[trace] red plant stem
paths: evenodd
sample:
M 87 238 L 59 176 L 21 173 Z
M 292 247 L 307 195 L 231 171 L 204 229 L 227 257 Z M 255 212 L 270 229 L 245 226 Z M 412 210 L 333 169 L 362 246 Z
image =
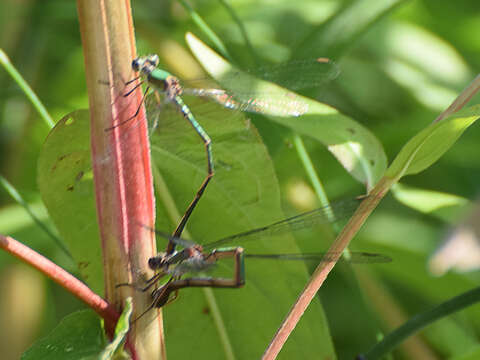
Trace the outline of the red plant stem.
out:
M 91 308 L 105 320 L 105 326 L 109 335 L 113 336 L 114 329 L 119 316 L 115 308 L 94 292 L 91 289 L 78 279 L 45 257 L 23 244 L 8 236 L 0 235 L 0 247 L 14 256 L 43 273 L 55 282 L 71 293 Z
M 130 287 L 115 287 L 121 283 L 140 283 L 150 276 L 151 271 L 148 266 L 148 258 L 157 254 L 154 234 L 145 227 L 154 227 L 155 213 L 148 133 L 143 105 L 136 117 L 132 118 L 141 104 L 141 88 L 126 97 L 126 82 L 136 76 L 131 67 L 131 61 L 136 57 L 132 15 L 129 0 L 77 0 L 80 28 L 84 53 L 87 87 L 89 96 L 92 158 L 98 222 L 100 230 L 105 284 L 105 298 L 119 309 L 128 295 L 132 297 L 133 319 L 151 305 L 150 293 L 137 291 Z M 163 325 L 160 311 L 151 311 L 132 324 L 127 340 L 135 350 L 131 355 L 133 359 L 164 359 L 166 351 L 163 336 Z

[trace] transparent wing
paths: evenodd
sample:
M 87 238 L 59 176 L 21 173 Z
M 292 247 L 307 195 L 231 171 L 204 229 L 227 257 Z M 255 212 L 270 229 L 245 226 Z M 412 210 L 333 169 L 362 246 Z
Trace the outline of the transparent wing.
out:
M 314 260 L 320 262 L 331 262 L 338 258 L 338 253 L 326 252 L 328 253 L 309 253 L 301 254 L 303 253 L 285 254 L 246 254 L 245 257 L 248 258 L 258 259 L 277 260 L 302 261 Z M 380 254 L 364 252 L 350 252 L 349 257 L 340 257 L 340 261 L 346 261 L 350 263 L 359 264 L 382 263 L 388 263 L 392 261 L 392 258 L 388 256 Z
M 195 259 L 196 260 L 187 259 L 174 267 L 169 269 L 170 275 L 177 277 L 181 276 L 185 274 L 190 273 L 209 272 L 214 270 L 218 265 L 214 262 L 208 262 L 203 260 L 199 260 Z
M 298 60 L 275 65 L 259 67 L 255 69 L 229 72 L 222 76 L 221 82 L 227 89 L 232 85 L 243 87 L 250 85 L 249 77 L 254 77 L 277 84 L 282 87 L 294 90 L 317 87 L 334 79 L 340 74 L 340 69 L 338 65 L 330 59 L 323 58 Z M 201 79 L 199 80 L 188 80 L 183 82 L 185 88 L 205 88 L 210 87 L 219 88 L 207 79 Z
M 245 254 L 245 258 L 249 259 L 262 260 L 293 261 L 314 261 L 318 263 L 323 262 L 332 262 L 339 258 L 338 262 L 347 262 L 353 264 L 375 264 L 388 263 L 392 262 L 392 258 L 386 255 L 366 252 L 351 252 L 348 257 L 342 256 L 342 254 L 327 252 L 328 253 L 297 253 L 275 254 Z M 217 264 L 200 259 L 195 259 L 193 260 L 187 259 L 169 271 L 172 276 L 180 276 L 189 273 L 196 273 L 200 272 L 211 271 L 217 267 Z
M 336 63 L 327 58 L 318 58 L 307 60 L 298 60 L 268 67 L 262 67 L 255 71 L 255 75 L 267 81 L 273 82 L 283 87 L 295 90 L 320 86 L 321 85 L 336 78 L 340 73 L 340 69 Z
M 236 71 L 226 73 L 220 80 L 222 87 L 203 81 L 191 82 L 186 82 L 184 90 L 187 94 L 208 98 L 230 109 L 281 116 L 299 116 L 308 112 L 308 105 L 299 97 L 292 93 L 286 93 L 283 89 L 276 91 L 271 87 L 266 90 L 258 89 L 258 78 L 292 90 L 317 87 L 335 78 L 339 73 L 338 65 L 328 59 L 320 58 L 309 60 L 300 60 L 268 67 L 262 67 L 252 71 Z
M 186 248 L 194 247 L 196 245 L 194 242 L 179 237 L 175 237 L 167 233 L 150 227 L 145 225 L 142 225 L 144 228 L 150 231 L 155 232 L 156 235 L 174 243 L 183 247 Z
M 279 221 L 272 224 L 236 234 L 202 245 L 202 248 L 206 251 L 212 250 L 221 246 L 230 245 L 241 246 L 246 242 L 268 237 L 292 232 L 306 228 L 312 227 L 319 224 L 334 223 L 350 217 L 354 213 L 358 206 L 367 196 L 361 196 L 349 199 L 337 201 L 329 205 Z M 152 228 L 145 226 L 144 227 L 164 238 L 186 248 L 194 246 L 196 243 L 191 241 L 176 237 Z
M 292 116 L 296 117 L 307 113 L 309 108 L 307 103 L 301 100 L 301 98 L 292 93 L 287 96 L 282 92 L 277 93 L 273 92 L 262 92 L 261 94 L 245 92 L 230 92 L 226 90 L 216 89 L 187 89 L 186 92 L 196 96 L 207 98 L 229 109 L 270 115 L 283 116 Z
M 229 244 L 241 246 L 245 242 L 274 235 L 278 235 L 291 232 L 305 228 L 308 228 L 318 224 L 327 223 L 333 223 L 349 217 L 353 214 L 360 203 L 366 196 L 351 199 L 338 201 L 328 206 L 320 208 L 292 217 L 273 223 L 269 225 L 233 235 L 202 245 L 205 250 L 212 249 Z

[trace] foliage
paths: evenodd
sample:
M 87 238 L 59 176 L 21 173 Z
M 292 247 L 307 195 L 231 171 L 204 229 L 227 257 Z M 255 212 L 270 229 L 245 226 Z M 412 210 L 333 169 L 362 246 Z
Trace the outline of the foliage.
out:
M 189 223 L 189 233 L 200 243 L 320 206 L 295 150 L 295 131 L 300 134 L 329 198 L 365 193 L 365 185 L 372 187 L 386 169 L 385 152 L 392 163 L 388 174 L 394 177 L 410 174 L 393 193 L 399 201 L 387 196 L 352 244 L 352 249 L 387 254 L 395 260 L 391 264 L 353 267 L 338 264 L 319 294 L 320 300 L 308 310 L 280 357 L 290 358 L 301 349 L 302 359 L 325 354 L 348 360 L 370 348 L 379 338 L 415 315 L 476 286 L 478 280 L 477 271 L 465 274 L 452 271 L 437 277 L 430 270 L 450 225 L 457 223 L 458 213 L 465 208 L 465 200 L 476 197 L 479 172 L 477 149 L 479 133 L 475 124 L 479 112 L 475 106 L 432 125 L 438 114 L 445 110 L 480 68 L 476 35 L 479 5 L 476 1 L 340 1 L 233 1 L 230 8 L 219 2 L 203 1 L 189 2 L 203 22 L 195 21 L 179 2 L 150 1 L 134 3 L 138 54 L 159 53 L 162 65 L 182 79 L 205 78 L 197 52 L 184 38 L 189 31 L 238 69 L 251 69 L 298 59 L 331 57 L 342 70 L 338 78 L 318 88 L 300 92 L 316 105 L 319 113 L 297 118 L 283 118 L 234 113 L 186 99 L 212 137 L 216 174 Z M 10 77 L 1 71 L 0 122 L 1 174 L 10 181 L 41 220 L 58 232 L 73 254 L 74 262 L 1 190 L 0 231 L 24 242 L 82 278 L 97 291 L 102 292 L 102 279 L 89 160 L 87 114 L 76 110 L 88 108 L 84 80 L 83 59 L 74 3 L 43 2 L 18 5 L 14 1 L 0 4 L 2 30 L 0 45 L 58 124 L 47 139 L 48 128 Z M 246 265 L 247 288 L 239 290 L 214 290 L 184 289 L 178 300 L 164 309 L 167 350 L 170 358 L 215 358 L 258 358 L 304 284 L 307 272 L 302 264 L 285 265 L 260 263 Z M 181 117 L 160 117 L 160 133 L 152 137 L 152 152 L 156 163 L 157 227 L 167 232 L 175 228 L 175 213 L 164 203 L 173 198 L 175 208 L 184 211 L 206 172 L 203 145 Z M 0 254 L 0 274 L 3 286 L 0 302 L 0 346 L 16 352 L 1 354 L 6 358 L 17 358 L 35 338 L 44 337 L 65 315 L 81 308 L 77 301 L 47 281 L 42 287 L 49 301 L 36 303 L 36 318 L 21 320 L 22 310 L 35 306 L 36 297 L 22 295 L 12 284 L 22 281 L 11 257 Z M 479 311 L 474 306 L 428 326 L 413 343 L 406 342 L 394 358 L 423 358 L 432 352 L 453 358 L 469 358 L 478 351 Z M 326 249 L 332 236 L 329 229 L 315 229 L 291 238 L 255 245 L 260 252 L 317 251 Z M 338 120 L 362 130 L 366 152 L 358 151 L 360 170 L 351 163 L 353 157 L 328 143 L 339 131 Z M 334 110 L 317 128 L 320 111 Z M 57 154 L 76 160 L 62 164 Z M 7 294 L 23 300 L 13 305 Z M 157 239 L 160 250 L 164 247 L 163 239 Z M 68 117 L 78 122 L 67 125 Z

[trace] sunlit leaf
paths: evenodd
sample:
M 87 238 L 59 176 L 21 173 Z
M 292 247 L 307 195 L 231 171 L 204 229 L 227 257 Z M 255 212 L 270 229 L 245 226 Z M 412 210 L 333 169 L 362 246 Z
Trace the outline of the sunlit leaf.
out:
M 480 106 L 474 106 L 458 112 L 439 122 L 430 125 L 419 133 L 408 142 L 394 160 L 387 171 L 386 175 L 392 178 L 401 178 L 402 176 L 419 173 L 427 168 L 437 161 L 456 141 L 466 129 L 476 121 L 480 116 Z
M 249 95 L 253 93 L 260 103 L 267 100 L 273 94 L 276 98 L 283 97 L 285 104 L 297 103 L 302 104 L 306 110 L 301 112 L 296 116 L 280 116 L 277 110 L 271 112 L 265 111 L 264 114 L 269 115 L 269 119 L 288 127 L 303 135 L 309 136 L 325 145 L 348 171 L 358 180 L 370 187 L 378 181 L 386 167 L 386 157 L 380 143 L 366 128 L 329 106 L 293 93 L 287 89 L 282 88 L 276 85 L 254 77 L 249 74 L 240 72 L 191 34 L 187 34 L 187 40 L 193 52 L 209 73 L 223 86 L 222 78 L 232 72 L 239 74 L 238 85 L 229 82 L 227 90 L 241 94 L 248 90 Z

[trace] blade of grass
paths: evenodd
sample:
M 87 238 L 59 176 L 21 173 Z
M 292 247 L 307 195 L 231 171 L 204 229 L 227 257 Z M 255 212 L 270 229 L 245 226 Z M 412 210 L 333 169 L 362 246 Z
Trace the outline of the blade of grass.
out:
M 322 207 L 327 208 L 330 203 L 322 183 L 318 176 L 310 157 L 305 147 L 302 139 L 300 135 L 294 134 L 293 142 L 298 155 L 313 186 Z M 338 229 L 338 224 L 332 221 L 334 227 L 337 232 Z M 334 214 L 330 212 L 328 215 L 331 220 L 333 220 Z
M 49 128 L 53 128 L 55 123 L 42 103 L 34 92 L 13 65 L 4 51 L 0 48 L 0 63 L 15 81 L 22 90 L 45 122 Z
M 302 139 L 300 135 L 294 134 L 293 142 L 298 155 L 313 186 L 322 207 L 328 208 L 328 205 L 330 205 L 328 198 L 322 183 L 316 171 L 309 155 L 305 147 Z M 338 223 L 333 221 L 334 215 L 330 210 L 327 215 L 332 221 L 332 226 L 336 233 L 337 233 L 341 230 Z M 350 255 L 348 248 L 346 248 L 343 253 L 343 255 L 347 260 Z
M 243 38 L 248 49 L 249 50 L 252 57 L 256 64 L 258 64 L 258 59 L 252 44 L 249 38 L 245 27 L 235 11 L 227 0 L 219 0 L 220 2 L 225 8 L 232 18 L 235 23 L 236 23 Z
M 185 9 L 190 15 L 192 19 L 200 29 L 207 37 L 217 48 L 222 55 L 231 61 L 231 57 L 226 47 L 220 39 L 215 33 L 197 12 L 184 0 L 178 0 L 179 2 Z
M 337 59 L 356 43 L 356 40 L 372 27 L 372 25 L 388 14 L 401 4 L 406 2 L 406 0 L 388 0 L 384 1 L 370 0 L 362 0 L 347 3 L 349 4 L 326 23 L 319 26 L 304 40 L 296 52 L 296 57 L 301 59 L 307 57 L 313 49 L 319 54 L 323 56 L 328 56 L 333 59 Z
M 4 51 L 0 48 L 0 62 L 22 90 L 50 129 L 54 127 L 55 123 L 38 97 L 18 71 L 17 71 Z M 0 175 L 0 184 L 15 201 L 22 206 L 36 224 L 53 240 L 68 257 L 72 258 L 71 254 L 61 239 L 57 237 L 54 233 L 50 231 L 46 225 L 36 216 L 30 207 L 25 201 L 18 191 L 9 183 L 7 179 Z
M 382 341 L 378 343 L 364 355 L 360 355 L 358 359 L 365 359 L 372 360 L 381 358 L 393 350 L 397 346 L 406 339 L 419 331 L 423 328 L 438 320 L 472 305 L 480 301 L 480 287 L 479 287 L 457 296 L 441 304 L 430 310 L 415 316 L 391 333 L 386 336 Z
M 32 219 L 60 248 L 71 260 L 72 256 L 71 254 L 62 240 L 58 237 L 37 217 L 28 204 L 23 198 L 20 194 L 7 179 L 0 175 L 0 183 L 2 186 L 17 203 L 22 206 Z

